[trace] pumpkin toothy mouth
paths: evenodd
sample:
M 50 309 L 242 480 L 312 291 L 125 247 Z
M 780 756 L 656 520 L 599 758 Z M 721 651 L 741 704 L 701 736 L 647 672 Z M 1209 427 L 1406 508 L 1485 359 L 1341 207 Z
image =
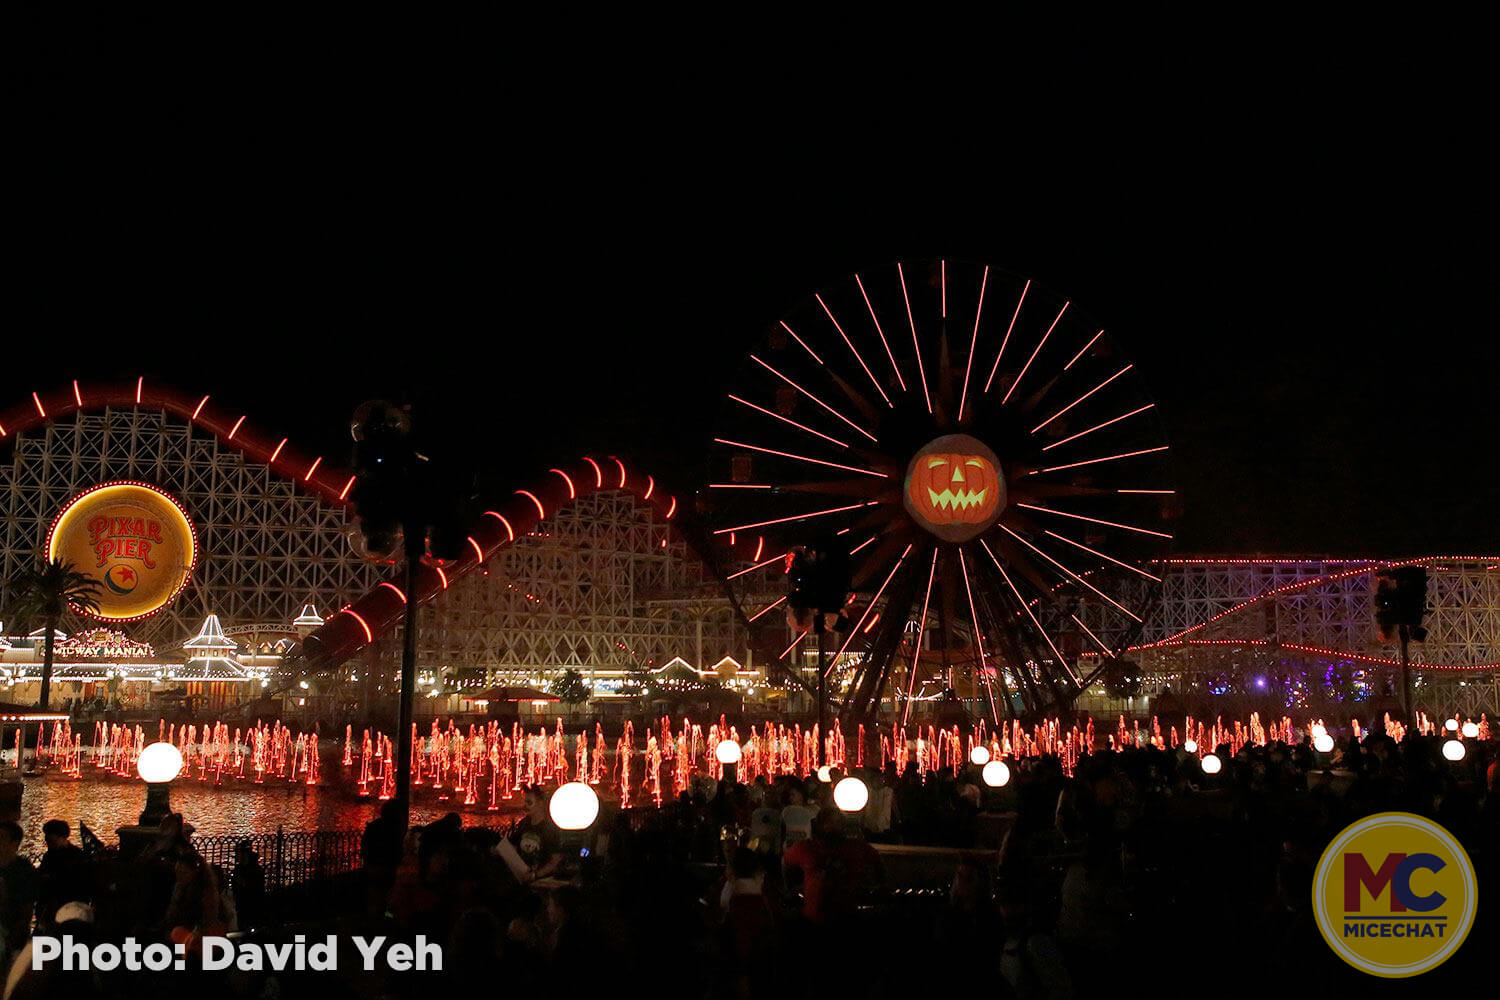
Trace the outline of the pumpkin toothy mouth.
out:
M 949 487 L 939 492 L 929 487 L 928 492 L 932 507 L 950 510 L 978 508 L 984 504 L 988 491 L 988 487 L 977 491 L 967 490 L 960 490 L 956 492 Z

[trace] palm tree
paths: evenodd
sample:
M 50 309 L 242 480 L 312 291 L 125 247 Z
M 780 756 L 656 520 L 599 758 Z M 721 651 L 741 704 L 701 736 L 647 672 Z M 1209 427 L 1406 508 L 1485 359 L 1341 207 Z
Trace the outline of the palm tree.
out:
M 25 570 L 12 581 L 13 617 L 23 621 L 41 620 L 45 628 L 41 685 L 38 708 L 48 710 L 53 664 L 55 632 L 70 608 L 81 611 L 98 611 L 99 580 L 89 575 L 77 571 L 71 561 L 51 560 L 43 564 L 40 570 Z

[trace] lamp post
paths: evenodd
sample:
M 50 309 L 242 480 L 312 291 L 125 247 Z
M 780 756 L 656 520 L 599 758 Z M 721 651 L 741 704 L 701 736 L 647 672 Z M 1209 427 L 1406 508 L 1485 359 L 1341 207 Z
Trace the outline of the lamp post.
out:
M 137 761 L 137 773 L 147 784 L 147 793 L 145 807 L 139 818 L 139 826 L 158 826 L 171 811 L 169 793 L 170 783 L 181 771 L 183 764 L 182 754 L 173 744 L 166 742 L 156 742 L 144 748 Z
M 742 749 L 738 743 L 731 739 L 723 739 L 714 750 L 717 761 L 722 765 L 724 779 L 733 782 L 737 781 L 737 767 L 742 755 Z

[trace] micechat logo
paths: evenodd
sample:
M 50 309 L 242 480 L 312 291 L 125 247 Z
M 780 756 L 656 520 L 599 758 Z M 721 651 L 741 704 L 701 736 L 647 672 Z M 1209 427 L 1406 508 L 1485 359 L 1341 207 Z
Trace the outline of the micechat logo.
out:
M 1477 885 L 1474 870 L 1462 846 L 1441 826 L 1414 814 L 1391 812 L 1367 817 L 1342 830 L 1325 849 L 1315 874 L 1312 893 L 1315 916 L 1325 941 L 1346 963 L 1373 975 L 1390 978 L 1415 976 L 1437 967 L 1458 949 L 1472 926 L 1477 903 Z

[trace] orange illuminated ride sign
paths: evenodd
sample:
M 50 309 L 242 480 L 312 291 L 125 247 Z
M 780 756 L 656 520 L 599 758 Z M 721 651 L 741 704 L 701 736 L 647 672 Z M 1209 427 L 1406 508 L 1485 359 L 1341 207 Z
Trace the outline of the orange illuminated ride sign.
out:
M 75 611 L 103 621 L 133 621 L 151 616 L 170 604 L 189 582 L 198 554 L 196 531 L 181 504 L 167 492 L 144 482 L 123 481 L 100 484 L 70 499 L 55 518 L 46 541 L 47 559 L 69 561 L 75 570 L 99 579 L 98 611 Z

